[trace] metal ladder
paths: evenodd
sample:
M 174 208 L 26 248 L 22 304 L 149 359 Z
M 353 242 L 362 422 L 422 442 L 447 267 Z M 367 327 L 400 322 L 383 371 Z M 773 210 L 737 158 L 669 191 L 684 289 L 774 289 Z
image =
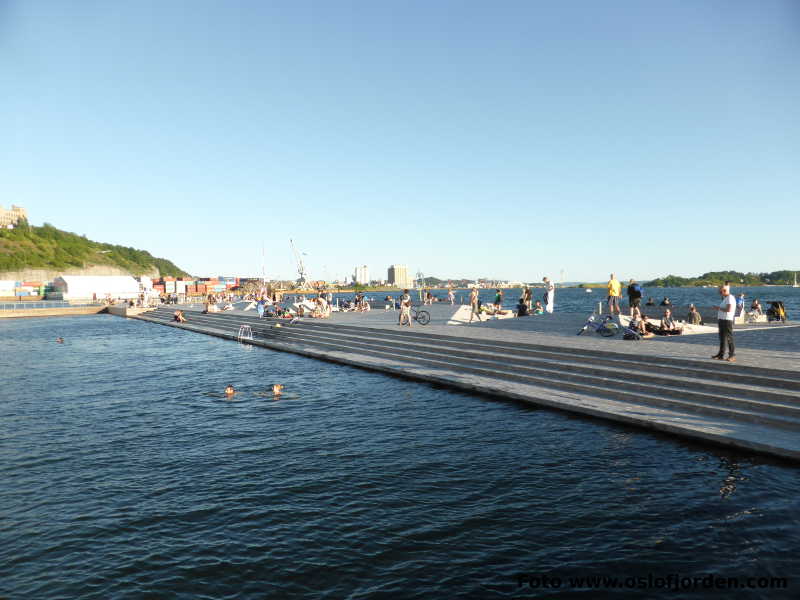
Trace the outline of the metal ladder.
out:
M 239 330 L 237 335 L 237 339 L 240 343 L 244 340 L 253 340 L 253 333 L 250 325 L 242 324 L 244 325 L 240 325 Z

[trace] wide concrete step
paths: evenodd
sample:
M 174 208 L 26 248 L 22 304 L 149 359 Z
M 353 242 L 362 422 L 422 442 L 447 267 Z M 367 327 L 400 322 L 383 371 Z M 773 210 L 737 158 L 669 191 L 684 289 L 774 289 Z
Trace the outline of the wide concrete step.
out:
M 425 359 L 404 356 L 385 348 L 375 351 L 364 352 L 358 342 L 323 342 L 318 339 L 307 341 L 284 336 L 289 327 L 282 327 L 271 337 L 260 337 L 255 326 L 256 338 L 252 343 L 275 349 L 395 374 L 420 381 L 439 383 L 469 391 L 517 399 L 535 404 L 642 426 L 647 428 L 800 460 L 800 439 L 794 419 L 759 414 L 716 406 L 700 407 L 698 403 L 683 403 L 675 398 L 618 392 L 610 397 L 603 389 L 563 381 L 564 376 L 523 378 L 512 372 L 506 372 L 493 364 L 491 369 L 449 363 L 447 358 Z M 137 318 L 236 340 L 240 319 L 215 319 L 216 315 L 204 315 L 202 320 L 191 315 L 189 324 L 182 325 L 172 322 L 170 310 L 160 315 L 144 315 Z M 269 327 L 258 327 L 269 334 Z
M 433 351 L 415 344 L 391 342 L 391 351 L 406 355 L 428 357 L 439 357 L 444 355 L 466 361 L 471 360 L 476 364 L 501 368 L 507 371 L 526 373 L 558 373 L 563 376 L 600 382 L 630 390 L 646 392 L 653 391 L 669 391 L 702 401 L 715 400 L 722 404 L 759 407 L 768 412 L 800 416 L 800 397 L 761 387 L 724 384 L 712 385 L 695 378 L 676 376 L 672 378 L 651 376 L 648 372 L 634 373 L 624 369 L 593 366 L 585 361 L 578 364 L 550 359 L 542 359 L 534 361 L 506 357 L 498 358 L 495 354 L 438 348 Z M 292 340 L 300 339 L 308 343 L 325 342 L 357 345 L 360 350 L 378 351 L 387 347 L 382 340 L 365 340 L 342 335 L 328 334 L 323 335 L 296 328 L 288 329 L 280 334 L 281 339 Z M 254 329 L 254 334 L 270 339 L 278 339 L 272 332 Z
M 564 370 L 571 370 L 599 375 L 608 372 L 616 372 L 627 374 L 632 378 L 645 377 L 651 382 L 667 385 L 677 382 L 691 382 L 691 385 L 712 391 L 733 385 L 745 393 L 752 389 L 757 395 L 771 388 L 774 381 L 770 378 L 763 380 L 764 385 L 745 385 L 742 378 L 731 384 L 724 382 L 708 384 L 705 379 L 705 371 L 654 369 L 649 364 L 631 363 L 605 360 L 573 353 L 559 352 L 536 352 L 519 356 L 512 354 L 504 354 L 498 355 L 497 348 L 473 344 L 452 344 L 445 342 L 438 344 L 420 344 L 417 339 L 393 338 L 379 335 L 367 338 L 357 332 L 351 332 L 346 328 L 339 328 L 333 331 L 312 329 L 301 326 L 282 328 L 278 331 L 267 325 L 255 325 L 253 331 L 265 336 L 288 336 L 300 332 L 306 335 L 315 335 L 323 339 L 347 339 L 370 340 L 396 346 L 406 346 L 418 349 L 435 348 L 437 352 L 456 352 L 465 356 L 489 356 L 509 364 L 525 365 L 536 363 L 561 365 Z M 790 402 L 800 402 L 800 395 L 790 393 L 779 387 L 771 393 L 775 399 L 781 399 Z M 669 377 L 661 377 L 660 373 L 669 373 Z
M 284 341 L 291 344 L 303 345 L 307 344 L 340 352 L 363 353 L 366 348 L 371 355 L 389 358 L 411 364 L 456 369 L 465 373 L 517 382 L 535 384 L 539 386 L 584 393 L 636 403 L 663 406 L 694 412 L 739 418 L 747 421 L 773 425 L 779 427 L 800 430 L 800 410 L 763 402 L 745 401 L 730 397 L 723 397 L 692 393 L 687 390 L 669 390 L 651 386 L 635 386 L 633 392 L 627 381 L 610 378 L 599 379 L 592 377 L 578 376 L 564 377 L 561 373 L 544 369 L 510 369 L 501 364 L 484 361 L 463 359 L 454 355 L 439 355 L 425 351 L 388 350 L 381 346 L 354 342 L 345 343 L 298 336 Z
M 484 344 L 447 336 L 438 336 L 442 339 L 434 344 L 437 352 L 457 353 L 467 356 L 491 355 L 505 363 L 526 366 L 534 363 L 548 365 L 551 369 L 602 376 L 616 373 L 628 380 L 668 387 L 682 387 L 688 383 L 696 391 L 725 394 L 725 388 L 735 386 L 738 396 L 756 399 L 768 399 L 775 402 L 791 405 L 797 402 L 800 394 L 794 394 L 786 388 L 785 381 L 771 377 L 760 377 L 747 373 L 731 372 L 731 365 L 724 365 L 721 372 L 711 363 L 698 363 L 700 367 L 688 367 L 684 364 L 680 370 L 672 366 L 647 363 L 625 354 L 620 358 L 597 357 L 594 353 L 557 349 L 521 351 L 517 345 Z M 382 329 L 369 328 L 369 336 L 364 335 L 364 328 L 346 327 L 322 327 L 310 326 L 307 320 L 293 326 L 274 329 L 273 325 L 281 320 L 270 322 L 258 318 L 248 321 L 256 335 L 267 337 L 290 336 L 301 331 L 308 335 L 333 336 L 337 339 L 355 338 L 394 346 L 411 345 L 417 348 L 431 348 L 429 336 L 416 337 Z M 192 321 L 218 327 L 224 322 L 236 331 L 242 322 L 241 315 L 202 315 L 198 313 L 192 315 Z M 163 311 L 155 318 L 172 319 L 172 311 Z
M 575 358 L 581 357 L 592 358 L 596 365 L 603 361 L 610 366 L 614 363 L 635 370 L 647 364 L 649 371 L 674 374 L 677 367 L 689 374 L 695 374 L 707 379 L 782 388 L 800 393 L 800 372 L 754 367 L 738 364 L 734 366 L 726 363 L 667 357 L 656 357 L 598 350 L 567 348 L 560 349 L 545 345 L 513 343 L 496 340 L 479 340 L 447 335 L 420 333 L 405 329 L 399 330 L 353 326 L 342 326 L 319 320 L 304 319 L 300 324 L 303 328 L 312 328 L 331 331 L 343 330 L 364 336 L 411 340 L 417 340 L 421 343 L 442 345 L 503 352 L 510 356 L 521 357 L 546 353 L 550 355 Z M 204 316 L 254 325 L 266 326 L 276 323 L 286 323 L 286 319 L 271 319 L 221 313 Z
M 421 333 L 404 329 L 393 330 L 379 328 L 357 327 L 349 325 L 340 329 L 351 329 L 367 335 L 377 335 L 382 331 L 387 337 L 412 338 L 430 344 L 434 342 L 438 343 L 463 344 L 488 348 L 495 348 L 511 353 L 541 352 L 558 353 L 573 356 L 585 356 L 597 359 L 603 358 L 632 365 L 648 364 L 656 368 L 665 368 L 674 373 L 675 368 L 697 369 L 711 377 L 730 378 L 740 378 L 745 375 L 756 377 L 772 382 L 777 386 L 781 386 L 800 391 L 800 371 L 792 371 L 749 366 L 738 364 L 734 366 L 724 363 L 685 358 L 659 357 L 590 349 L 564 348 L 559 350 L 551 345 L 544 345 L 469 338 L 446 335 Z M 302 324 L 307 327 L 328 328 L 341 328 L 335 324 L 305 320 Z

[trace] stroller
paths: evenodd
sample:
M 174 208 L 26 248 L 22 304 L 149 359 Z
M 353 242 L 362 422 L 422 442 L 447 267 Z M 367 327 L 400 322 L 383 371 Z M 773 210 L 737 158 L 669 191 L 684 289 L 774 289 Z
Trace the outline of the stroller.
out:
M 767 310 L 766 313 L 768 321 L 780 321 L 784 323 L 786 322 L 786 313 L 783 301 L 769 301 L 770 306 Z

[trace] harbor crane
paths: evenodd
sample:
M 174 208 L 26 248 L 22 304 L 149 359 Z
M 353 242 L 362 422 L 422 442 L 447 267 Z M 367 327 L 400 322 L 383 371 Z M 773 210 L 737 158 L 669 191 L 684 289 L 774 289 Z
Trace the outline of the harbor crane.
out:
M 298 251 L 291 238 L 290 239 L 290 246 L 293 252 L 297 265 L 297 270 L 299 277 L 297 280 L 297 286 L 301 288 L 307 283 L 307 279 L 305 266 L 302 258 L 302 254 Z

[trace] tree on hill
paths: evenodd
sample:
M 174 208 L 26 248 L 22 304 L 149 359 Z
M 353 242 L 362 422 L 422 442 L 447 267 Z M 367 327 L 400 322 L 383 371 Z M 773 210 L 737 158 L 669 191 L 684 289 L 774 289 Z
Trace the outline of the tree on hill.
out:
M 185 277 L 190 275 L 166 259 L 154 257 L 148 252 L 128 247 L 95 242 L 77 234 L 60 230 L 47 222 L 40 227 L 30 226 L 27 221 L 20 221 L 14 229 L 0 229 L 0 272 L 28 269 L 38 269 L 65 270 L 71 268 L 83 268 L 94 265 L 105 265 L 117 267 L 134 275 L 139 275 L 150 272 L 155 268 L 163 276 Z
M 705 273 L 697 277 L 687 278 L 671 275 L 655 279 L 644 285 L 651 287 L 673 287 L 696 286 L 715 286 L 722 285 L 726 280 L 738 285 L 750 286 L 769 285 L 790 285 L 793 281 L 795 271 L 782 270 L 769 273 L 745 273 L 734 271 L 722 271 Z

